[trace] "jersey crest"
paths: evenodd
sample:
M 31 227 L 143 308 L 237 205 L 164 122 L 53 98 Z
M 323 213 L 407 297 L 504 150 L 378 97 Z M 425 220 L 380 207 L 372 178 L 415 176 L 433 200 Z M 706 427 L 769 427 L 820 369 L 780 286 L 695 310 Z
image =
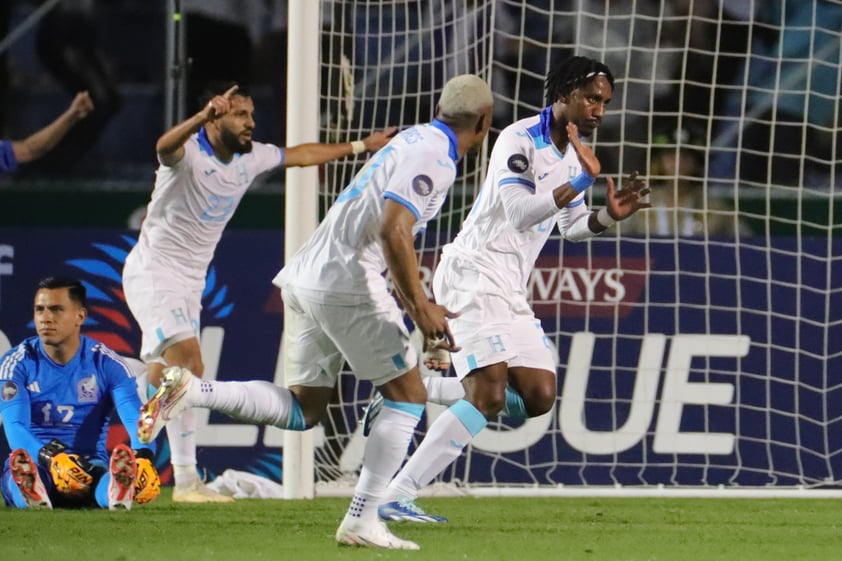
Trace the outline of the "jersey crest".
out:
M 77 385 L 77 395 L 79 403 L 93 403 L 98 401 L 98 386 L 95 374 L 91 374 L 90 377 L 81 379 Z

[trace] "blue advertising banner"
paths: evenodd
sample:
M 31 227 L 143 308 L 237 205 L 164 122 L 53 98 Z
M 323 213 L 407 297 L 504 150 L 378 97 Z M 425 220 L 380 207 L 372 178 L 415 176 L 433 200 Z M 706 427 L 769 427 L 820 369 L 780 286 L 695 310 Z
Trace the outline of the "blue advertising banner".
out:
M 446 476 L 478 483 L 507 483 L 588 485 L 833 485 L 842 478 L 842 460 L 835 443 L 842 441 L 842 342 L 839 332 L 842 312 L 842 265 L 839 241 L 782 239 L 713 243 L 691 238 L 676 244 L 607 238 L 560 247 L 554 241 L 546 248 L 530 281 L 535 310 L 560 357 L 557 406 L 547 415 L 524 422 L 506 420 L 491 424 Z M 32 334 L 32 301 L 37 280 L 51 274 L 79 276 L 89 289 L 89 318 L 84 332 L 128 356 L 137 356 L 140 334 L 123 298 L 120 277 L 123 261 L 136 239 L 134 232 L 111 230 L 0 229 L 0 352 Z M 210 271 L 203 301 L 203 351 L 207 377 L 226 380 L 275 379 L 283 317 L 279 291 L 270 282 L 283 261 L 283 238 L 279 232 L 231 230 L 223 236 Z M 200 414 L 199 463 L 212 476 L 227 468 L 243 469 L 281 480 L 281 431 L 237 423 L 218 413 Z M 353 432 L 361 403 L 372 391 L 349 380 L 342 383 L 341 422 Z M 427 283 L 432 275 L 432 258 L 424 256 L 421 275 Z M 341 456 L 350 439 L 345 435 L 327 457 Z M 158 462 L 169 479 L 166 445 Z M 317 442 L 328 442 L 334 429 L 324 428 Z M 441 412 L 440 406 L 429 406 L 427 422 Z M 8 452 L 4 438 L 0 438 L 0 455 Z M 120 440 L 122 428 L 117 426 L 112 437 Z

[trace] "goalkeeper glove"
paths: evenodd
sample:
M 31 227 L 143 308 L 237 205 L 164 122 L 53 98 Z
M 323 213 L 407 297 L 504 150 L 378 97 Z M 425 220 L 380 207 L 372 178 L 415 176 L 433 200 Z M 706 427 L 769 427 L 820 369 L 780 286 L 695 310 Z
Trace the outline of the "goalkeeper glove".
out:
M 65 452 L 66 446 L 61 442 L 54 439 L 40 449 L 38 456 L 40 463 L 49 470 L 52 480 L 57 491 L 64 494 L 76 497 L 83 496 L 89 493 L 93 478 L 91 474 L 93 467 L 89 462 L 75 454 Z
M 161 481 L 152 461 L 154 456 L 151 450 L 144 448 L 135 451 L 137 470 L 135 481 L 135 490 L 134 501 L 139 504 L 143 504 L 151 501 L 159 495 L 161 490 Z

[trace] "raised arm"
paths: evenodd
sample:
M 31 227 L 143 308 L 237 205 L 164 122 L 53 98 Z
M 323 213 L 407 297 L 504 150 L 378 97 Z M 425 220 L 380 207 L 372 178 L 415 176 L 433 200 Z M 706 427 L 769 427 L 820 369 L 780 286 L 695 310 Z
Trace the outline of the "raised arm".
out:
M 12 140 L 12 148 L 17 163 L 26 163 L 39 159 L 50 151 L 62 140 L 75 124 L 86 117 L 95 108 L 87 90 L 76 95 L 68 108 L 50 124 L 22 140 Z
M 350 155 L 365 152 L 373 152 L 378 150 L 387 143 L 396 132 L 397 127 L 391 127 L 382 131 L 375 132 L 361 140 L 352 142 L 328 144 L 314 143 L 307 143 L 285 148 L 285 154 L 284 167 L 317 165 Z
M 168 166 L 172 166 L 182 159 L 185 153 L 184 146 L 188 139 L 206 123 L 219 118 L 226 114 L 231 108 L 231 96 L 237 91 L 238 86 L 234 85 L 223 94 L 213 97 L 199 112 L 172 127 L 159 138 L 156 144 L 156 151 L 161 163 Z

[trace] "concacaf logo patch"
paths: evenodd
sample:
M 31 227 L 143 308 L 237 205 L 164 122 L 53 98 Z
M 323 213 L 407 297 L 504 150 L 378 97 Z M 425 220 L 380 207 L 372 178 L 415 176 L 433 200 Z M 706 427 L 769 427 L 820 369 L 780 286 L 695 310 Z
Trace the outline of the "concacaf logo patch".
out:
M 2 389 L 0 389 L 0 398 L 3 401 L 9 401 L 17 396 L 18 390 L 17 385 L 11 381 L 7 381 L 2 384 Z
M 429 176 L 421 174 L 413 178 L 412 183 L 412 187 L 415 192 L 423 196 L 427 196 L 431 194 L 433 190 L 433 184 L 431 179 Z
M 507 164 L 508 168 L 513 172 L 518 174 L 525 173 L 528 169 L 529 163 L 527 159 L 524 155 L 520 154 L 514 154 L 508 158 Z

